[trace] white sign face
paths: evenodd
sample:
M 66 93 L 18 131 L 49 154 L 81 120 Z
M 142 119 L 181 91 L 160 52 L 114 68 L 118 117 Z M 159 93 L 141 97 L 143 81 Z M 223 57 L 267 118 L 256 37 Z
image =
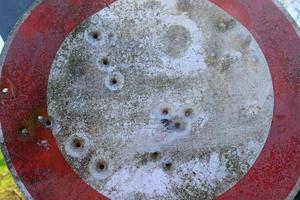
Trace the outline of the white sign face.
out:
M 53 131 L 60 149 L 68 162 L 81 178 L 97 190 L 112 199 L 211 199 L 228 189 L 239 180 L 252 166 L 266 141 L 271 123 L 273 107 L 273 91 L 270 73 L 265 59 L 256 41 L 246 28 L 219 8 L 205 0 L 119 0 L 91 17 L 73 31 L 63 43 L 53 63 L 48 83 L 48 110 L 54 121 Z

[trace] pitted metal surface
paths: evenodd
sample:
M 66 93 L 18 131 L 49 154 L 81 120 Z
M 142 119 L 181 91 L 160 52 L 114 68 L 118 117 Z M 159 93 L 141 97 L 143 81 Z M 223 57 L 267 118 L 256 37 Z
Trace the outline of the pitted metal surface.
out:
M 79 176 L 95 189 L 112 199 L 211 199 L 230 188 L 234 184 L 250 169 L 259 154 L 267 137 L 271 123 L 273 104 L 273 92 L 270 74 L 264 57 L 258 45 L 250 33 L 240 24 L 219 8 L 204 0 L 150 1 L 120 0 L 92 16 L 74 30 L 63 43 L 53 63 L 48 84 L 48 111 L 53 120 L 53 133 L 64 156 Z

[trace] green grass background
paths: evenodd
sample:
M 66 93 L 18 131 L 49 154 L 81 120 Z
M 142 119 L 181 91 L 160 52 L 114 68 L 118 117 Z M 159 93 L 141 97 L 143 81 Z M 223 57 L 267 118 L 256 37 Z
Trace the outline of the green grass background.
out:
M 22 200 L 24 199 L 21 192 L 20 192 L 13 179 L 8 169 L 4 160 L 3 155 L 0 150 L 0 200 Z

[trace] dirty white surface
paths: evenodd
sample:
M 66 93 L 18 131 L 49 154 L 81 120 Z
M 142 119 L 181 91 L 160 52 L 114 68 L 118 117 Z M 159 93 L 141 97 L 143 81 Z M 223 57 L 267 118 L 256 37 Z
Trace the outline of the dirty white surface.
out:
M 48 96 L 48 112 L 54 120 L 53 131 L 63 154 L 75 171 L 89 184 L 97 190 L 112 199 L 210 199 L 230 188 L 248 171 L 261 151 L 269 132 L 273 107 L 273 92 L 271 79 L 265 59 L 255 40 L 247 30 L 223 11 L 205 0 L 190 1 L 186 0 L 120 0 L 90 18 L 77 28 L 63 43 L 53 63 L 49 79 Z

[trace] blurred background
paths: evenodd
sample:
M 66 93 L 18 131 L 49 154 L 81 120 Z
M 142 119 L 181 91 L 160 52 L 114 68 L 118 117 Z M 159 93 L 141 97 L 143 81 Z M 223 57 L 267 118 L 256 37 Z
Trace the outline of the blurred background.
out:
M 0 151 L 0 199 L 3 200 L 19 200 L 24 199 L 21 193 L 15 183 L 7 167 L 2 154 Z

